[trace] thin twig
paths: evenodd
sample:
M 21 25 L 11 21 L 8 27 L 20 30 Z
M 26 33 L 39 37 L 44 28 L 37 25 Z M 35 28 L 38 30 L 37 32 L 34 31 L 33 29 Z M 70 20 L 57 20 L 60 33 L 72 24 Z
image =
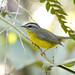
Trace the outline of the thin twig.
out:
M 5 75 L 6 75 L 6 73 L 7 69 L 6 71 L 7 66 L 6 65 L 7 61 L 7 57 L 5 55 L 4 61 L 5 71 Z
M 27 12 L 29 16 L 33 21 L 37 23 L 33 18 L 27 9 L 26 9 L 21 5 L 18 6 L 24 11 Z M 17 4 L 18 4 L 16 0 L 12 0 Z
M 0 34 L 1 34 L 9 28 L 11 26 L 9 26 L 7 27 L 1 31 L 0 30 Z
M 49 62 L 53 64 L 55 63 L 51 61 L 45 56 L 47 55 L 43 55 L 44 58 Z
M 18 0 L 18 4 L 17 9 L 15 16 L 15 18 L 13 24 L 14 25 L 15 25 L 17 18 L 19 10 L 20 0 Z M 24 55 L 26 55 L 26 51 L 22 41 L 21 38 L 20 33 L 19 35 L 19 31 L 18 33 L 20 40 L 22 46 L 24 50 Z
M 24 55 L 26 56 L 26 51 L 23 43 L 20 35 L 18 31 L 19 38 L 24 51 Z
M 15 25 L 17 17 L 19 10 L 20 0 L 18 0 L 18 4 L 17 9 L 15 16 L 15 18 L 13 24 L 14 25 Z
M 6 75 L 6 69 L 7 65 L 6 67 L 7 58 L 6 53 L 7 55 L 8 45 L 8 28 L 6 31 L 6 43 L 5 54 L 4 60 L 5 70 L 5 75 Z

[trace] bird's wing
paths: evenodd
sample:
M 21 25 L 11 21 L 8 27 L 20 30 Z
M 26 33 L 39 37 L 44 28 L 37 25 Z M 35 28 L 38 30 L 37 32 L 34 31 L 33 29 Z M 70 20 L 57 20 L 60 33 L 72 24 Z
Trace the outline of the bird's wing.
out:
M 40 32 L 39 29 L 37 33 L 36 33 L 38 38 L 42 39 L 51 43 L 52 43 L 63 45 L 61 43 L 56 36 L 57 35 L 55 35 L 49 31 L 44 29 L 43 28 Z

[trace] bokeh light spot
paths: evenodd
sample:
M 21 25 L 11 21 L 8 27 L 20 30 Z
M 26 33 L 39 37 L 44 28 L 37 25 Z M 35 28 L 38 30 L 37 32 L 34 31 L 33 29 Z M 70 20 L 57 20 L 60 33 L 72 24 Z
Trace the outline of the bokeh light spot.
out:
M 17 39 L 17 35 L 15 33 L 9 32 L 8 36 L 8 40 L 9 44 L 14 44 L 15 43 Z

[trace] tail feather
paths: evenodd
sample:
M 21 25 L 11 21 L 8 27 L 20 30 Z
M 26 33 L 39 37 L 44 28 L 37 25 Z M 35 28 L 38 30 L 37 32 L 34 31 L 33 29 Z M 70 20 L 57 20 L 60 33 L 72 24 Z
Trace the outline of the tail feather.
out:
M 58 36 L 57 38 L 60 40 L 65 39 L 73 39 L 70 37 L 62 37 Z
M 66 41 L 67 39 L 71 39 L 71 37 L 58 37 L 59 41 L 62 42 Z M 60 44 L 60 45 L 64 46 L 61 44 Z
M 64 46 L 61 42 L 60 45 L 64 47 Z

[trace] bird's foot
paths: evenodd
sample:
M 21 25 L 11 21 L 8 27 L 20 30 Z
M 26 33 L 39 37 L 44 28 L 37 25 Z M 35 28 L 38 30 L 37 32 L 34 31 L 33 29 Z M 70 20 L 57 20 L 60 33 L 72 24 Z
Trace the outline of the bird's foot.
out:
M 45 56 L 46 55 L 44 51 L 41 51 L 40 55 L 43 56 Z
M 46 55 L 45 52 L 50 49 L 47 49 L 43 51 L 41 49 L 41 53 L 39 54 L 43 55 L 41 56 Z

